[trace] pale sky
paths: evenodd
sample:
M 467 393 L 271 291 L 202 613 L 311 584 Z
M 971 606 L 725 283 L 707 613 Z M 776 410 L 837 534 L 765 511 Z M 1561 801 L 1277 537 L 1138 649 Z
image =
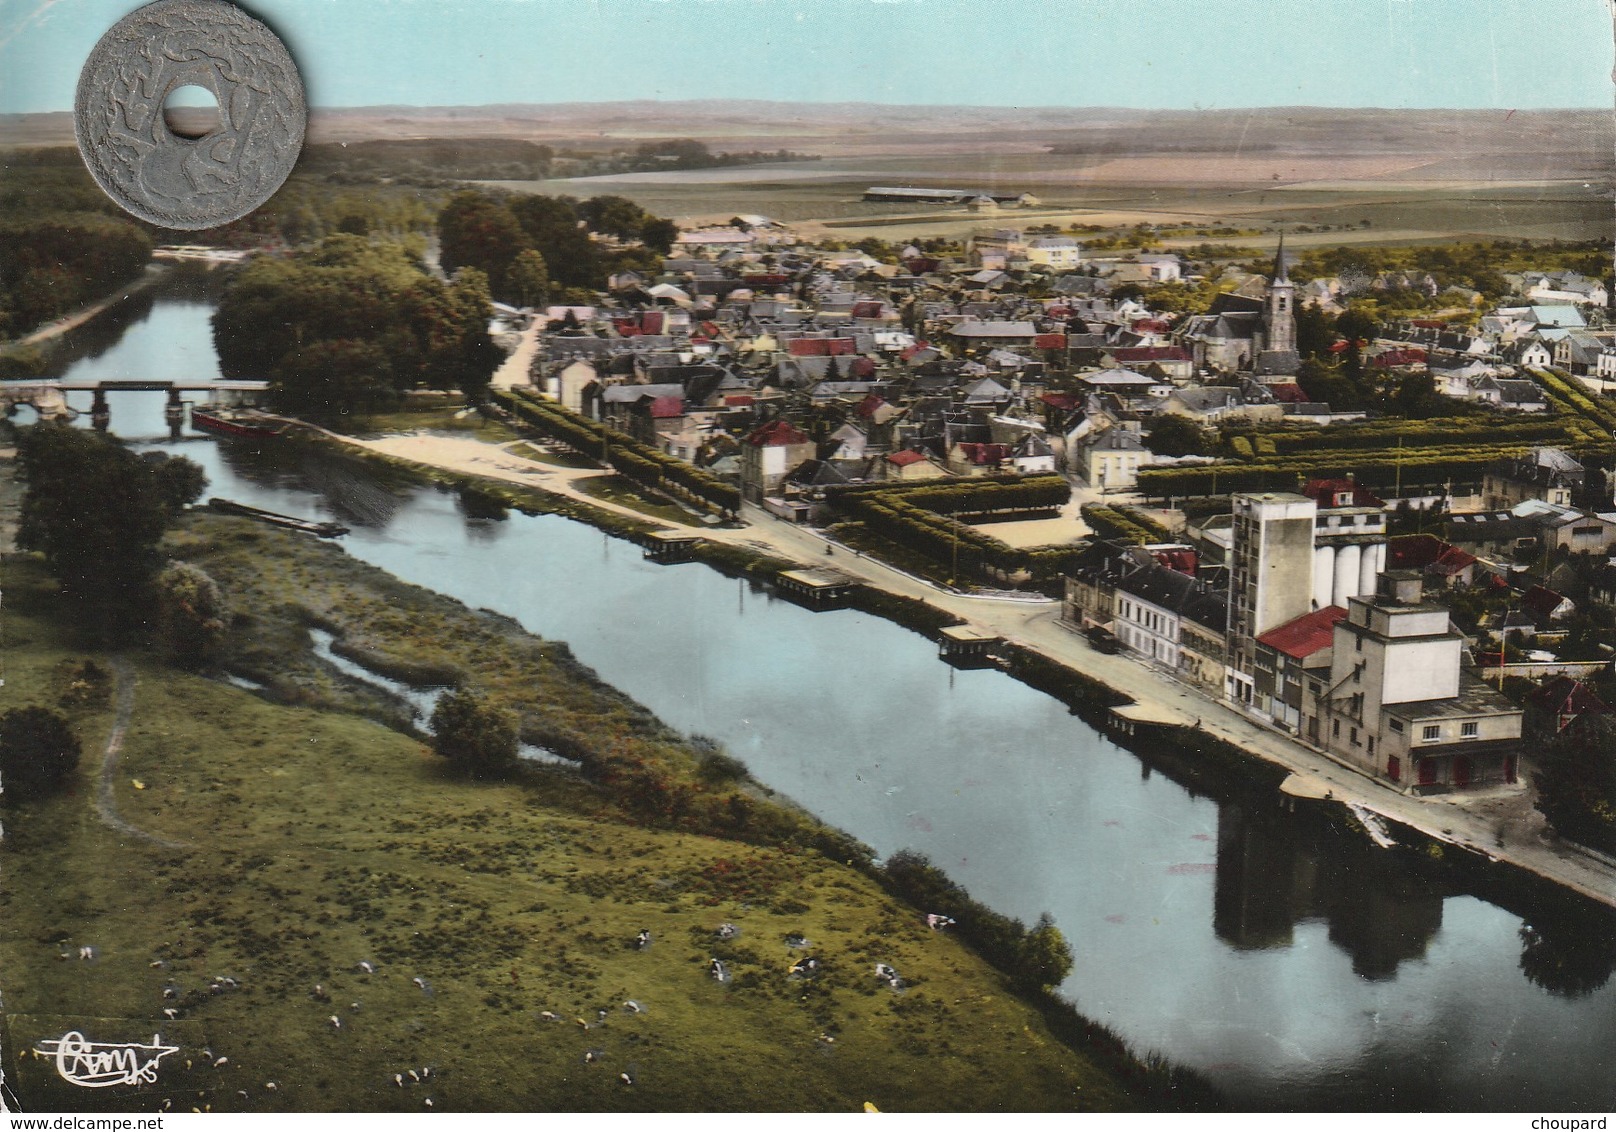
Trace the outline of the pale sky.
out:
M 1277 105 L 1493 108 L 1612 107 L 1612 20 L 1607 0 L 251 0 L 241 6 L 268 22 L 293 50 L 314 106 L 429 105 L 707 98 L 946 105 L 1219 108 Z M 78 71 L 100 34 L 137 5 L 129 0 L 0 0 L 0 113 L 70 109 Z

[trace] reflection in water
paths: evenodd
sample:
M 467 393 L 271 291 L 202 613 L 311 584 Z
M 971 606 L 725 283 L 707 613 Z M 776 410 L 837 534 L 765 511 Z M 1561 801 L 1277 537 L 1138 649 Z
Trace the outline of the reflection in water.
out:
M 1526 978 L 1551 994 L 1568 998 L 1579 998 L 1593 994 L 1607 984 L 1616 965 L 1616 924 L 1611 916 L 1591 910 L 1574 910 L 1539 916 L 1519 929 L 1522 948 L 1519 966 Z
M 1401 963 L 1425 956 L 1427 945 L 1442 927 L 1443 898 L 1387 852 L 1366 842 L 1354 845 L 1296 819 L 1257 818 L 1242 803 L 1226 802 L 1219 809 L 1214 928 L 1219 938 L 1241 949 L 1284 948 L 1292 945 L 1294 927 L 1299 921 L 1322 919 L 1328 926 L 1328 940 L 1351 957 L 1353 973 L 1367 980 L 1392 979 Z
M 928 855 L 990 908 L 1029 922 L 1049 909 L 1079 959 L 1061 992 L 1141 1048 L 1207 1071 L 1239 1108 L 1608 1109 L 1616 1099 L 1616 989 L 1609 984 L 1611 925 L 1540 913 L 1544 893 L 1524 887 L 1496 900 L 1432 890 L 1402 854 L 1388 853 L 1160 765 L 1158 774 L 1046 697 L 994 670 L 954 672 L 926 639 L 851 610 L 813 614 L 697 564 L 655 566 L 633 547 L 565 519 L 512 514 L 506 522 L 472 517 L 456 493 L 389 482 L 385 470 L 307 448 L 194 439 L 179 447 L 206 467 L 214 493 L 280 512 L 337 519 L 354 529 L 341 543 L 353 556 L 476 607 L 490 607 L 553 639 L 678 730 L 713 735 L 765 782 L 888 855 L 906 846 Z M 216 374 L 205 306 L 159 299 L 149 316 L 95 362 L 100 376 L 143 376 L 159 356 L 175 378 Z M 120 394 L 113 407 L 113 430 L 167 447 L 160 395 Z

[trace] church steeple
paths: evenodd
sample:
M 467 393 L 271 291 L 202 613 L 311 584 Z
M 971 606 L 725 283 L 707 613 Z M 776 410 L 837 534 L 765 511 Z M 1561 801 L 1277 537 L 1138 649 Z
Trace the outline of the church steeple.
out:
M 1294 305 L 1296 288 L 1288 277 L 1282 233 L 1275 257 L 1273 274 L 1269 282 L 1261 313 L 1260 347 L 1253 368 L 1259 377 L 1289 377 L 1296 374 L 1301 361 L 1297 353 Z

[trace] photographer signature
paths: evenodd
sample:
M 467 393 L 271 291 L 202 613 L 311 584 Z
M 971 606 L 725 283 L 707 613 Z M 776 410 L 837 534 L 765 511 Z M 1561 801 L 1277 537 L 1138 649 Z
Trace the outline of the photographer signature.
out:
M 154 1034 L 152 1044 L 89 1042 L 81 1032 L 71 1031 L 59 1039 L 44 1039 L 36 1048 L 36 1053 L 55 1060 L 58 1073 L 67 1082 L 84 1087 L 96 1088 L 123 1085 L 150 1084 L 156 1082 L 158 1062 L 167 1055 L 176 1052 L 180 1048 L 161 1044 L 160 1035 Z

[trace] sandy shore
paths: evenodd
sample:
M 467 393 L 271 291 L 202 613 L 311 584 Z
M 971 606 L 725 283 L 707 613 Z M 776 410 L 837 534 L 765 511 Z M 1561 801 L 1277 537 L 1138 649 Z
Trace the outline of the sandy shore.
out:
M 744 529 L 715 529 L 691 523 L 691 533 L 815 565 L 830 565 L 872 587 L 922 601 L 1089 676 L 1129 696 L 1155 719 L 1183 727 L 1196 727 L 1248 753 L 1306 778 L 1311 786 L 1346 805 L 1354 805 L 1429 836 L 1517 866 L 1607 905 L 1616 906 L 1616 870 L 1550 833 L 1524 782 L 1464 794 L 1421 798 L 1365 776 L 1329 756 L 1299 744 L 1218 701 L 1202 696 L 1168 673 L 1127 656 L 1100 654 L 1059 619 L 1059 602 L 1009 600 L 954 594 L 833 543 L 819 534 L 746 505 Z M 601 509 L 644 518 L 638 511 L 586 495 L 575 483 L 602 473 L 539 463 L 475 438 L 408 433 L 366 440 L 332 435 L 345 443 L 449 471 L 525 484 Z

